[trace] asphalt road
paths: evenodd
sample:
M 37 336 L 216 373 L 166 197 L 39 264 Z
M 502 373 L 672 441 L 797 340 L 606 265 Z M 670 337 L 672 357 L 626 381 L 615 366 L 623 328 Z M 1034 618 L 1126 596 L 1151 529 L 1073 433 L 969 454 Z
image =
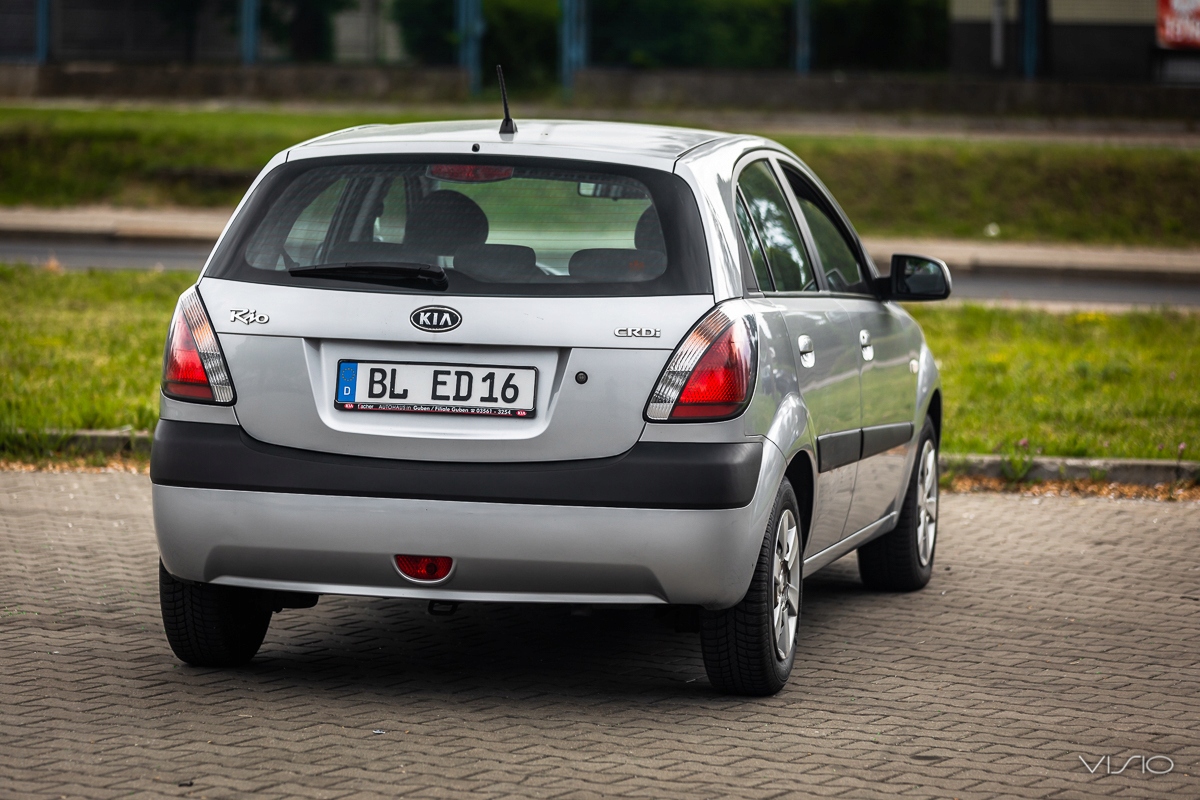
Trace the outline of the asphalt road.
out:
M 1172 283 L 1143 283 L 1121 279 L 1075 278 L 1052 274 L 1032 278 L 1027 276 L 977 275 L 958 272 L 954 277 L 954 296 L 959 299 L 1002 300 L 1055 303 L 1105 304 L 1157 306 L 1163 305 L 1200 307 L 1200 284 Z M 75 240 L 58 241 L 47 238 L 0 238 L 0 263 L 25 263 L 44 264 L 52 256 L 67 270 L 98 269 L 154 269 L 200 271 L 212 248 L 202 244 Z
M 0 238 L 0 263 L 27 263 L 41 265 L 53 258 L 63 267 L 69 270 L 104 269 L 161 269 L 199 272 L 213 247 L 205 244 L 110 241 L 92 240 L 56 240 L 48 237 L 32 238 Z
M 942 500 L 935 578 L 923 591 L 896 594 L 865 591 L 850 556 L 805 581 L 797 666 L 786 689 L 771 699 L 732 698 L 714 694 L 704 675 L 696 633 L 681 633 L 652 608 L 597 609 L 581 617 L 565 607 L 466 603 L 452 616 L 429 616 L 420 602 L 325 596 L 315 608 L 277 614 L 259 655 L 244 669 L 186 668 L 172 655 L 161 631 L 149 479 L 140 475 L 0 472 L 0 797 L 511 798 L 848 798 L 1073 799 L 1200 797 L 1200 665 L 1200 504 L 986 494 L 949 495 Z

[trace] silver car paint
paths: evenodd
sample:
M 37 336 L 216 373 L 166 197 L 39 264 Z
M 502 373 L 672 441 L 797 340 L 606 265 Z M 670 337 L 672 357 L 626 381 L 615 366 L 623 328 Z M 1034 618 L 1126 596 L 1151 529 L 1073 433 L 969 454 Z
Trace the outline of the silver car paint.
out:
M 787 465 L 800 457 L 815 465 L 816 448 L 813 422 L 797 380 L 792 340 L 781 312 L 768 298 L 734 301 L 755 315 L 760 333 L 760 360 L 755 394 L 747 413 L 732 421 L 710 424 L 642 424 L 640 438 L 647 441 L 766 441 L 766 453 L 754 502 L 748 508 L 725 511 L 663 511 L 454 503 L 228 492 L 155 486 L 155 512 L 160 548 L 169 569 L 182 577 L 249 586 L 392 596 L 592 602 L 668 601 L 724 607 L 739 599 L 752 571 L 771 502 Z M 555 558 L 572 563 L 614 564 L 612 552 L 596 553 L 597 539 L 563 533 L 602 528 L 628 547 L 626 565 L 644 565 L 661 545 L 673 567 L 650 568 L 662 592 L 488 592 L 474 594 L 461 587 L 429 588 L 342 580 L 304 583 L 257 575 L 249 568 L 213 577 L 208 572 L 214 548 L 250 546 L 259 539 L 293 559 L 310 552 L 318 562 L 326 556 L 318 552 L 333 520 L 352 520 L 366 538 L 389 536 L 388 521 L 414 514 L 444 523 L 456 542 L 468 547 L 498 548 L 518 563 L 527 557 L 516 544 L 522 541 L 554 546 Z M 586 148 L 563 144 L 530 144 L 488 133 L 490 123 L 464 123 L 452 132 L 430 129 L 421 140 L 397 141 L 385 125 L 330 135 L 277 155 L 254 183 L 284 161 L 297 158 L 386 152 L 467 153 L 478 142 L 483 156 L 492 153 L 611 161 L 676 171 L 695 190 L 709 244 L 715 294 L 703 306 L 744 295 L 738 254 L 738 231 L 732 215 L 734 163 L 758 148 L 803 165 L 791 152 L 768 140 L 697 132 L 657 138 L 660 148 L 638 149 L 637 126 L 628 126 L 631 139 L 608 138 L 605 125 Z M 829 545 L 806 549 L 805 575 L 891 528 L 897 516 L 893 511 Z M 921 341 L 913 424 L 919 427 L 940 384 L 936 363 Z M 667 337 L 667 325 L 688 328 L 701 314 L 680 304 L 678 320 L 668 311 L 662 342 L 623 340 L 620 347 L 660 354 L 663 361 L 682 336 Z M 212 415 L 207 407 L 163 399 L 163 418 L 232 421 L 229 414 Z M 814 518 L 821 515 L 846 482 L 844 474 L 837 481 L 814 479 Z M 201 279 L 206 303 L 217 303 L 249 285 Z M 916 453 L 911 443 L 904 454 L 903 478 L 895 488 L 891 506 L 899 504 Z M 521 130 L 551 139 L 572 127 L 555 122 L 531 131 L 523 121 Z M 209 306 L 224 347 L 235 329 Z M 695 560 L 717 556 L 723 571 L 717 576 Z M 494 517 L 504 520 L 503 531 L 476 522 Z M 355 292 L 353 302 L 371 302 L 372 294 Z M 307 339 L 306 332 L 295 330 L 280 338 Z M 664 535 L 652 544 L 647 533 L 662 530 Z M 441 458 L 449 457 L 443 440 L 437 448 Z M 361 334 L 378 342 L 380 330 Z M 653 298 L 669 307 L 674 298 Z M 297 545 L 311 536 L 311 549 Z M 455 304 L 481 298 L 454 298 Z M 575 316 L 569 329 L 587 317 Z M 503 543 L 513 536 L 513 550 Z
M 844 303 L 851 315 L 852 330 L 868 330 L 871 337 L 872 359 L 862 363 L 861 378 L 862 423 L 864 428 L 894 423 L 913 422 L 915 436 L 922 421 L 913 418 L 913 411 L 919 407 L 917 394 L 918 376 L 910 367 L 918 357 L 922 343 L 919 328 L 909 314 L 897 305 L 869 299 L 845 299 Z M 896 489 L 904 484 L 908 452 L 913 447 L 898 447 L 859 461 L 853 500 L 847 526 L 851 531 L 866 526 L 897 507 L 899 496 Z
M 185 402 L 166 397 L 160 393 L 159 398 L 161 419 L 177 421 L 237 425 L 238 421 L 235 409 L 231 406 L 219 406 Z
M 462 325 L 446 333 L 424 333 L 409 323 L 410 312 L 429 303 L 429 295 L 334 291 L 205 279 L 199 287 L 223 348 L 238 395 L 238 420 L 252 437 L 273 444 L 338 454 L 443 461 L 538 461 L 595 458 L 619 454 L 631 448 L 642 432 L 644 405 L 673 347 L 712 304 L 708 296 L 622 298 L 619 304 L 603 298 L 456 297 L 444 301 L 462 314 Z M 535 366 L 539 370 L 537 414 L 531 419 L 343 412 L 334 408 L 337 363 L 341 359 Z M 651 323 L 663 332 L 659 338 L 617 337 L 616 328 Z M 231 309 L 248 307 L 267 313 L 269 322 L 251 325 L 233 320 Z M 582 386 L 572 378 L 580 370 L 589 376 Z
M 170 573 L 188 580 L 310 592 L 456 600 L 504 600 L 601 603 L 662 602 L 726 607 L 739 601 L 755 564 L 744 554 L 758 551 L 785 464 L 779 449 L 766 444 L 755 498 L 744 508 L 723 510 L 668 510 L 531 505 L 323 496 L 153 486 L 153 506 L 161 558 Z M 395 571 L 392 558 L 397 553 L 439 554 L 456 558 L 456 572 L 449 582 L 433 588 L 414 584 Z

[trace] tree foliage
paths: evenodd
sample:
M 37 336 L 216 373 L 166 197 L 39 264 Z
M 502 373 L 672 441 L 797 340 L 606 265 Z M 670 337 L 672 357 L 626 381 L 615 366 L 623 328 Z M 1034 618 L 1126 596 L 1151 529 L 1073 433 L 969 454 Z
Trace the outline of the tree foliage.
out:
M 946 69 L 949 57 L 949 21 L 947 0 L 814 0 L 812 15 L 813 37 L 813 65 L 817 70 L 848 69 L 883 71 L 924 71 Z
M 590 0 L 590 62 L 597 65 L 643 68 L 705 68 L 726 69 L 789 68 L 794 56 L 795 21 L 793 0 Z M 948 60 L 948 0 L 812 0 L 813 68 L 820 70 L 842 69 L 911 71 L 944 69 Z M 514 84 L 529 86 L 552 81 L 556 75 L 558 0 L 484 0 L 485 33 L 483 43 L 484 64 L 503 63 Z M 449 0 L 397 0 L 395 8 L 409 54 L 423 64 L 450 64 L 456 61 L 457 38 L 454 28 L 454 3 Z
M 432 66 L 456 64 L 458 39 L 455 26 L 454 2 L 450 0 L 396 0 L 392 8 L 395 20 L 399 24 L 406 51 L 420 64 Z
M 792 0 L 591 0 L 592 62 L 600 65 L 648 68 L 779 68 L 788 64 Z
M 494 80 L 492 66 L 497 63 L 503 66 L 506 82 L 518 87 L 533 88 L 550 84 L 557 80 L 559 51 L 558 30 L 560 15 L 558 0 L 484 0 L 483 6 L 485 25 L 482 56 L 485 81 Z
M 264 33 L 287 49 L 291 60 L 299 62 L 330 61 L 333 55 L 333 15 L 340 11 L 356 7 L 359 0 L 264 0 L 262 7 L 262 20 Z
M 481 56 L 485 81 L 492 82 L 492 64 L 503 65 L 507 84 L 519 87 L 537 87 L 552 83 L 557 77 L 559 0 L 483 0 L 484 32 Z M 454 3 L 449 0 L 397 0 L 393 7 L 396 20 L 400 25 L 406 49 L 419 63 L 427 65 L 447 65 L 457 63 L 458 34 L 455 28 Z

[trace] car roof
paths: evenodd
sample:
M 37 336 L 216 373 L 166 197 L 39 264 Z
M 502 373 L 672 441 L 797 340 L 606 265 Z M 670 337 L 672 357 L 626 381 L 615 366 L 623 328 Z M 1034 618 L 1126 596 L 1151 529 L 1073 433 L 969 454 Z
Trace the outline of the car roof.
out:
M 381 152 L 388 152 L 399 146 L 411 152 L 413 148 L 436 150 L 438 145 L 491 144 L 517 145 L 519 149 L 578 150 L 596 154 L 622 155 L 636 159 L 673 160 L 699 146 L 724 140 L 739 140 L 747 138 L 726 133 L 687 128 L 633 123 L 574 120 L 519 120 L 515 135 L 499 135 L 499 120 L 475 120 L 396 124 L 365 125 L 328 134 L 298 145 L 293 152 L 315 148 L 335 147 L 340 150 L 348 146 L 360 152 L 378 147 Z

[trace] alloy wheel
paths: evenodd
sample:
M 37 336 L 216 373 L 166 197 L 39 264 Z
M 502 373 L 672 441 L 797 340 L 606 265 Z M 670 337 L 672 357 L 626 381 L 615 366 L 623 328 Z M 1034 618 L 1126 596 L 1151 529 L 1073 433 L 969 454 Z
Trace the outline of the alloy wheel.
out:
M 921 454 L 917 487 L 917 554 L 921 567 L 928 566 L 933 556 L 937 529 L 939 491 L 937 451 L 932 441 L 926 440 Z
M 794 646 L 800 610 L 800 595 L 801 565 L 799 532 L 796 519 L 791 510 L 784 508 L 780 515 L 776 531 L 772 574 L 773 578 L 773 616 L 776 657 L 781 661 L 787 661 Z

